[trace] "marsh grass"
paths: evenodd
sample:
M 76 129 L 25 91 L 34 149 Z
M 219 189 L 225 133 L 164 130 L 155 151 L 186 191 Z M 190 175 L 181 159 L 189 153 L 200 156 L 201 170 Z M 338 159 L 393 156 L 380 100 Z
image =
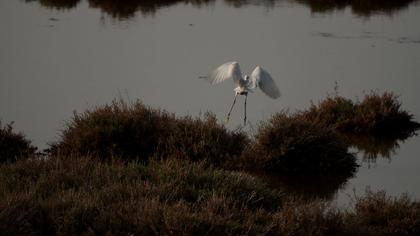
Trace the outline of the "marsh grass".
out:
M 352 176 L 356 170 L 357 166 L 354 155 L 348 152 L 347 146 L 333 129 L 307 120 L 299 116 L 290 115 L 284 112 L 273 115 L 271 119 L 266 122 L 262 122 L 260 125 L 254 141 L 244 152 L 242 163 L 251 168 L 260 168 L 280 174 L 295 175 L 304 175 L 311 178 L 315 176 L 338 175 Z
M 362 230 L 371 234 L 369 235 L 420 235 L 420 202 L 411 200 L 406 193 L 399 197 L 393 197 L 389 196 L 383 191 L 374 192 L 368 189 L 363 197 L 359 196 L 355 198 L 355 205 L 353 211 L 350 211 L 347 216 L 348 221 L 364 229 Z
M 362 101 L 354 102 L 349 99 L 337 95 L 330 96 L 316 104 L 312 104 L 308 111 L 303 111 L 298 115 L 307 120 L 313 122 L 318 123 L 327 127 L 331 127 L 339 132 L 351 134 L 364 134 L 376 136 L 386 136 L 397 139 L 410 137 L 420 127 L 419 123 L 414 121 L 414 116 L 401 108 L 401 104 L 397 96 L 389 92 L 380 93 L 372 92 L 364 97 Z
M 21 133 L 15 132 L 13 129 L 12 124 L 2 125 L 0 121 L 0 162 L 12 162 L 18 159 L 27 158 L 35 155 L 37 148 L 32 145 L 30 141 Z
M 75 155 L 79 156 L 88 155 L 96 156 L 102 159 L 109 159 L 115 156 L 125 159 L 148 160 L 153 157 L 162 158 L 169 156 L 188 159 L 194 161 L 207 160 L 214 165 L 220 165 L 230 158 L 241 155 L 243 149 L 249 141 L 246 135 L 239 131 L 229 131 L 222 125 L 218 123 L 214 115 L 206 113 L 205 118 L 179 117 L 167 112 L 147 107 L 140 102 L 129 104 L 121 100 L 115 100 L 112 104 L 92 109 L 80 114 L 74 114 L 73 118 L 66 126 L 59 141 L 51 145 L 51 154 L 56 155 Z
M 365 196 L 356 197 L 354 207 L 346 210 L 341 210 L 325 201 L 353 175 L 357 168 L 355 156 L 348 152 L 348 145 L 342 133 L 365 134 L 359 127 L 369 127 L 377 133 L 386 124 L 407 121 L 414 123 L 410 114 L 401 110 L 393 94 L 369 96 L 358 104 L 341 97 L 330 98 L 307 111 L 291 115 L 284 112 L 277 113 L 270 119 L 260 124 L 254 137 L 250 139 L 241 131 L 229 131 L 210 114 L 203 118 L 177 117 L 173 114 L 144 106 L 140 101 L 130 104 L 116 100 L 110 105 L 95 108 L 75 115 L 65 128 L 59 141 L 52 145 L 47 158 L 20 158 L 15 162 L 6 162 L 0 165 L 0 235 L 6 235 L 106 235 L 286 235 L 420 235 L 420 203 L 404 195 L 399 198 L 391 198 L 384 193 L 367 191 Z M 22 134 L 15 134 L 9 124 L 1 129 L 2 138 L 9 137 L 19 145 L 10 145 L 19 151 L 10 153 L 25 153 L 26 157 L 35 156 L 34 149 Z M 250 169 L 272 174 L 285 176 L 296 181 L 280 184 L 266 183 L 263 178 L 249 175 Z M 323 196 L 305 197 L 295 185 L 312 184 L 314 188 L 324 184 L 332 188 L 320 189 Z M 2 145 L 15 142 L 3 141 Z M 305 185 L 301 191 L 308 191 Z
M 228 171 L 207 167 L 202 163 L 171 159 L 163 161 L 151 161 L 146 164 L 131 161 L 123 163 L 117 159 L 106 163 L 94 157 L 79 157 L 67 158 L 58 157 L 42 160 L 29 159 L 0 165 L 0 235 L 53 235 L 57 234 L 74 235 L 129 235 L 286 235 L 418 235 L 420 207 L 419 203 L 411 200 L 406 196 L 391 198 L 382 192 L 368 192 L 366 196 L 356 197 L 354 209 L 341 210 L 323 200 L 309 201 L 277 190 L 273 190 L 258 179 L 242 172 Z
M 133 234 L 137 235 L 164 234 L 253 234 L 270 230 L 268 219 L 282 205 L 282 194 L 268 188 L 259 180 L 246 174 L 238 172 L 229 172 L 212 168 L 205 168 L 202 163 L 192 163 L 175 159 L 164 161 L 152 161 L 145 165 L 137 162 L 123 163 L 116 161 L 112 163 L 104 163 L 97 159 L 88 157 L 78 158 L 53 158 L 43 161 L 35 160 L 0 166 L 0 226 L 2 234 L 44 234 L 52 232 L 58 234 Z

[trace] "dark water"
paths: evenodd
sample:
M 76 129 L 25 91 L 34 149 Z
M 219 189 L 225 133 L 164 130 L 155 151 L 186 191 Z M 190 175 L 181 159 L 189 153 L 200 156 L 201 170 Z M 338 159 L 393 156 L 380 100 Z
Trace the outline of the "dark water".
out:
M 420 120 L 419 92 L 420 82 L 420 6 L 417 1 L 399 1 L 395 4 L 383 4 L 378 0 L 372 0 L 366 5 L 358 5 L 346 0 L 325 4 L 314 4 L 322 1 L 222 0 L 162 1 L 158 4 L 153 1 L 128 1 L 123 5 L 113 0 L 43 0 L 35 1 L 12 0 L 0 2 L 0 118 L 4 124 L 14 120 L 16 129 L 25 133 L 40 149 L 45 148 L 47 142 L 56 140 L 60 130 L 73 112 L 104 104 L 119 96 L 132 100 L 141 99 L 144 103 L 183 115 L 187 114 L 197 116 L 206 111 L 213 111 L 222 121 L 233 98 L 233 85 L 230 81 L 213 87 L 199 78 L 226 61 L 238 60 L 244 73 L 250 73 L 257 63 L 261 65 L 273 75 L 283 94 L 279 100 L 271 100 L 258 91 L 248 98 L 248 118 L 251 124 L 245 129 L 252 133 L 258 122 L 283 109 L 293 111 L 307 108 L 311 101 L 315 102 L 334 92 L 335 81 L 340 95 L 355 99 L 360 98 L 368 91 L 392 91 L 399 95 L 404 108 L 412 113 Z M 283 185 L 293 190 L 329 198 L 336 197 L 340 206 L 349 202 L 347 195 L 354 191 L 361 194 L 368 185 L 373 189 L 384 189 L 393 196 L 406 192 L 413 197 L 420 199 L 420 157 L 420 138 L 412 137 L 405 140 L 362 140 L 353 148 L 358 154 L 361 167 L 353 178 L 322 180 L 306 185 L 297 179 L 290 181 L 270 178 L 271 183 Z M 241 97 L 231 116 L 230 128 L 241 126 L 243 110 Z

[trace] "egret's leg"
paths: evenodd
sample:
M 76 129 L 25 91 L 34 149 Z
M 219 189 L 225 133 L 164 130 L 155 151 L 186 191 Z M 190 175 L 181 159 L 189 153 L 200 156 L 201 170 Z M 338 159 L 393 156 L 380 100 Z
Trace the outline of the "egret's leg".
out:
M 236 94 L 234 98 L 233 103 L 230 109 L 226 118 L 226 123 L 229 121 L 231 112 L 236 102 L 237 94 Z
M 246 118 L 247 120 L 246 111 L 247 98 L 247 94 L 245 94 L 244 110 L 244 127 L 246 124 Z

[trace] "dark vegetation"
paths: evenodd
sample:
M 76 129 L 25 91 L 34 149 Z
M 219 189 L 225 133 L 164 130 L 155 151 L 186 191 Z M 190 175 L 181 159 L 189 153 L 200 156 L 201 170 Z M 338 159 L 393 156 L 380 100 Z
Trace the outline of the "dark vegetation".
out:
M 339 96 L 330 96 L 316 105 L 312 104 L 308 111 L 304 111 L 299 114 L 304 119 L 330 127 L 342 133 L 353 134 L 366 134 L 375 136 L 383 136 L 404 139 L 411 136 L 420 126 L 417 122 L 413 121 L 413 115 L 401 109 L 401 104 L 398 100 L 398 97 L 391 93 L 386 92 L 382 94 L 372 92 L 366 95 L 362 101 L 354 102 L 349 99 Z
M 323 201 L 304 201 L 271 189 L 258 179 L 245 173 L 228 171 L 205 167 L 202 163 L 195 163 L 174 159 L 163 161 L 153 161 L 146 164 L 135 162 L 123 163 L 117 160 L 108 164 L 94 158 L 86 157 L 61 158 L 57 157 L 44 160 L 25 160 L 10 164 L 0 165 L 0 235 L 49 235 L 53 234 L 84 235 L 106 234 L 131 235 L 205 235 L 232 235 L 360 235 L 418 235 L 420 231 L 420 203 L 411 200 L 405 196 L 397 199 L 390 198 L 382 192 L 367 192 L 366 196 L 356 198 L 354 208 L 347 210 L 339 210 Z
M 364 197 L 356 197 L 355 202 L 354 211 L 349 212 L 348 219 L 360 228 L 364 232 L 368 235 L 420 235 L 420 202 L 412 200 L 405 194 L 397 198 L 388 197 L 384 191 L 374 192 L 367 190 Z
M 308 110 L 297 113 L 295 116 L 329 128 L 333 129 L 340 134 L 340 139 L 350 145 L 355 147 L 363 152 L 365 161 L 373 161 L 380 156 L 389 159 L 392 154 L 399 148 L 399 143 L 417 134 L 416 131 L 420 128 L 420 124 L 414 120 L 414 116 L 401 108 L 401 104 L 397 96 L 392 93 L 386 92 L 382 94 L 372 92 L 364 97 L 362 101 L 353 102 L 352 100 L 337 95 L 328 97 L 317 104 L 312 104 Z
M 309 6 L 312 12 L 321 13 L 330 12 L 336 10 L 341 10 L 350 7 L 355 14 L 363 16 L 369 16 L 373 14 L 393 14 L 393 13 L 406 8 L 412 3 L 419 0 L 295 0 L 300 3 Z M 215 2 L 215 0 L 87 0 L 90 6 L 91 7 L 98 8 L 113 17 L 119 19 L 129 18 L 135 16 L 136 12 L 140 12 L 143 14 L 154 14 L 158 9 L 181 3 L 187 4 L 191 4 L 195 6 L 201 6 L 210 4 Z M 32 2 L 37 1 L 43 6 L 56 9 L 70 9 L 76 7 L 82 0 L 24 0 L 27 2 Z M 263 5 L 266 7 L 274 7 L 279 0 L 263 0 L 259 1 L 247 0 L 224 0 L 227 4 L 235 7 L 239 7 L 249 5 Z
M 133 159 L 146 161 L 154 157 L 159 158 L 173 157 L 184 158 L 194 161 L 201 160 L 211 160 L 212 165 L 220 165 L 224 162 L 241 154 L 242 150 L 249 141 L 246 135 L 241 132 L 230 131 L 218 123 L 214 115 L 206 114 L 204 118 L 177 117 L 173 114 L 147 107 L 140 102 L 136 102 L 130 105 L 120 100 L 108 105 L 90 110 L 80 114 L 75 114 L 72 120 L 66 126 L 61 135 L 61 140 L 52 145 L 50 152 L 54 155 L 77 156 L 91 155 L 104 160 L 117 156 L 126 160 Z
M 30 157 L 35 155 L 37 148 L 31 145 L 31 143 L 23 134 L 15 132 L 13 130 L 12 124 L 2 125 L 0 121 L 0 163 L 5 162 L 13 162 L 19 159 L 26 158 Z
M 348 179 L 353 177 L 358 167 L 355 155 L 348 152 L 348 144 L 342 140 L 340 135 L 333 129 L 311 121 L 303 119 L 303 117 L 280 112 L 272 116 L 270 120 L 261 123 L 253 140 L 244 151 L 240 159 L 236 161 L 236 165 L 250 172 L 266 181 L 271 187 L 284 190 L 289 193 L 295 194 L 305 199 L 330 199 L 340 187 L 344 186 Z
M 244 153 L 242 162 L 246 165 L 249 164 L 259 169 L 263 168 L 280 174 L 297 175 L 304 175 L 312 178 L 316 176 L 345 174 L 347 176 L 351 176 L 355 171 L 357 166 L 354 155 L 350 154 L 346 144 L 342 141 L 337 133 L 332 129 L 302 118 L 299 116 L 293 116 L 283 113 L 277 113 L 267 122 L 263 122 L 260 126 L 255 138 L 255 142 L 250 145 L 248 150 Z
M 326 201 L 334 199 L 335 195 L 338 190 L 342 189 L 346 186 L 347 182 L 352 176 L 354 172 L 332 175 L 317 176 L 305 175 L 296 175 L 280 174 L 263 171 L 246 171 L 250 174 L 259 178 L 271 188 L 280 190 L 290 195 L 299 196 L 299 198 L 306 201 L 319 200 L 326 200 Z
M 170 113 L 148 107 L 139 102 L 130 104 L 118 101 L 77 114 L 65 126 L 60 139 L 52 145 L 46 157 L 39 158 L 30 144 L 22 134 L 15 134 L 10 124 L 1 129 L 0 150 L 4 164 L 0 164 L 0 235 L 52 235 L 56 234 L 87 235 L 157 235 L 334 235 L 420 235 L 420 203 L 405 196 L 393 199 L 382 192 L 367 191 L 364 196 L 355 197 L 353 207 L 345 210 L 329 205 L 328 200 L 357 170 L 355 156 L 348 152 L 349 134 L 372 138 L 381 136 L 392 137 L 396 133 L 413 134 L 418 127 L 410 114 L 402 110 L 396 96 L 386 93 L 367 95 L 363 101 L 355 103 L 339 96 L 330 97 L 306 111 L 293 114 L 280 112 L 267 121 L 260 124 L 254 137 L 249 138 L 241 130 L 229 131 L 209 113 L 202 118 L 178 117 Z M 10 159 L 3 160 L 3 153 Z
M 134 162 L 124 164 L 120 162 L 104 163 L 94 158 L 60 158 L 56 157 L 43 161 L 28 161 L 0 167 L 0 179 L 1 183 L 0 196 L 0 232 L 6 235 L 27 234 L 33 233 L 42 235 L 51 233 L 79 235 L 84 234 L 130 234 L 139 235 L 162 234 L 201 234 L 205 233 L 216 234 L 239 234 L 263 232 L 270 229 L 268 222 L 264 223 L 267 218 L 281 206 L 281 194 L 271 190 L 255 178 L 241 173 L 205 168 L 200 163 L 194 164 L 174 159 L 162 162 L 150 162 L 146 165 Z

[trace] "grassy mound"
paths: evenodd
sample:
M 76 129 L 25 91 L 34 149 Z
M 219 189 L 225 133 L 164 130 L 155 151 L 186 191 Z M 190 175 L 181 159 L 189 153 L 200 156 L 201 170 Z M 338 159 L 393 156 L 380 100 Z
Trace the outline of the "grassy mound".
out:
M 290 116 L 284 113 L 277 113 L 269 121 L 261 124 L 255 137 L 255 141 L 249 149 L 244 152 L 244 157 L 251 167 L 261 167 L 266 170 L 270 170 L 280 174 L 289 174 L 321 176 L 338 174 L 342 175 L 351 176 L 355 171 L 357 166 L 354 155 L 348 153 L 346 144 L 342 142 L 337 134 L 331 129 L 308 121 L 300 117 Z
M 151 156 L 164 157 L 169 155 L 196 160 L 210 159 L 212 164 L 217 165 L 231 157 L 240 155 L 244 147 L 249 142 L 245 133 L 228 131 L 224 126 L 217 123 L 216 118 L 209 114 L 203 119 L 187 117 L 179 118 L 167 112 L 149 108 L 139 102 L 129 105 L 122 101 L 115 101 L 110 105 L 101 107 L 79 114 L 75 114 L 72 120 L 66 127 L 61 136 L 61 140 L 51 146 L 52 155 L 90 155 L 97 156 L 103 159 L 108 159 L 113 156 L 118 156 L 124 159 L 135 159 L 148 160 Z
M 340 96 L 328 97 L 317 105 L 313 104 L 308 111 L 301 112 L 300 116 L 307 120 L 318 123 L 331 128 L 335 129 L 340 132 L 354 134 L 365 134 L 383 136 L 391 136 L 397 138 L 410 136 L 416 130 L 420 127 L 418 123 L 413 120 L 413 115 L 401 109 L 401 104 L 398 100 L 398 97 L 391 93 L 386 92 L 382 94 L 373 93 L 366 95 L 361 102 L 353 102 L 349 99 Z
M 23 134 L 14 132 L 11 124 L 4 126 L 0 122 L 0 162 L 12 162 L 22 158 L 26 158 L 35 154 L 37 148 L 31 145 L 31 143 Z

